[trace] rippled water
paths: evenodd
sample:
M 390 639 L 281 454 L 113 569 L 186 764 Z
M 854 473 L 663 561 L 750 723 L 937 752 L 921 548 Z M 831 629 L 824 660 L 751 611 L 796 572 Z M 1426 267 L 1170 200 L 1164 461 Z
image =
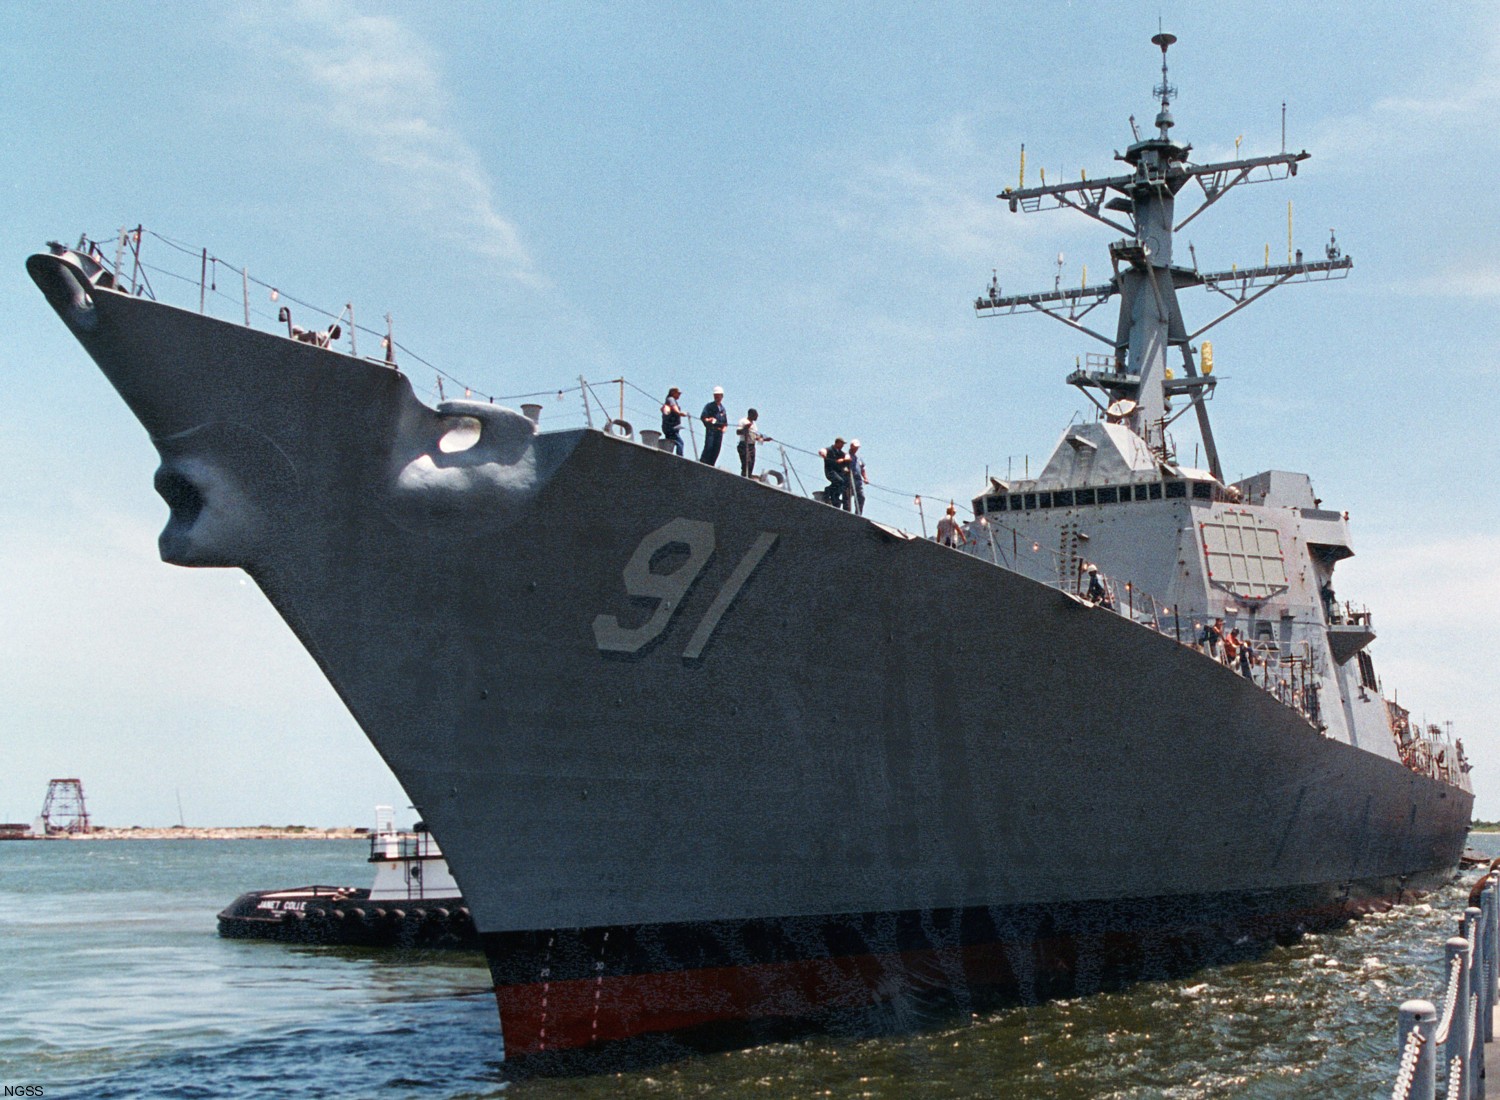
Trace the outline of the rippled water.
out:
M 590 1079 L 506 1081 L 499 1056 L 497 1013 L 480 956 L 300 948 L 217 938 L 213 914 L 246 889 L 314 883 L 367 885 L 362 841 L 79 841 L 0 844 L 0 990 L 6 1021 L 0 1032 L 0 1085 L 42 1084 L 46 1097 L 284 1097 L 288 1094 L 546 1100 L 563 1097 L 1010 1097 L 1027 1098 L 1370 1097 L 1388 1091 L 1395 1060 L 1395 1011 L 1402 999 L 1438 993 L 1441 946 L 1464 903 L 1464 887 L 1449 887 L 1422 903 L 1364 919 L 1248 962 L 1204 971 L 1186 980 L 982 1015 L 917 1036 L 861 1041 L 813 1040 L 693 1059 L 647 1071 Z M 1500 855 L 1500 837 L 1476 837 L 1475 846 Z

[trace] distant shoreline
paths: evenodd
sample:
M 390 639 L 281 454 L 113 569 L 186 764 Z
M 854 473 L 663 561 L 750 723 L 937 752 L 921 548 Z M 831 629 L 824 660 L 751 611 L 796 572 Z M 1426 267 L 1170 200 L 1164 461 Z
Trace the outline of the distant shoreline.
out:
M 48 837 L 5 837 L 0 839 L 55 840 L 232 840 L 255 839 L 297 840 L 344 840 L 368 838 L 372 833 L 368 828 L 352 827 L 319 828 L 298 826 L 286 827 L 249 826 L 241 827 L 136 827 L 123 828 L 95 828 L 87 833 L 59 834 Z M 1500 834 L 1500 824 L 1486 824 L 1470 828 L 1470 834 Z
M 346 840 L 368 838 L 371 830 L 353 827 L 342 827 L 322 829 L 309 827 L 242 827 L 96 828 L 87 833 L 56 834 L 48 837 L 19 837 L 13 839 L 90 841 L 95 840 L 231 840 L 257 839 L 298 840 Z

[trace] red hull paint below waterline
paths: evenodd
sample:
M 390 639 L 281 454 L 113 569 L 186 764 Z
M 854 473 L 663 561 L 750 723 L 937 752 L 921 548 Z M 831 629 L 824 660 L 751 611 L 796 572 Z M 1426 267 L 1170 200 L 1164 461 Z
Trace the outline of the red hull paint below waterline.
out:
M 889 999 L 905 985 L 888 980 L 892 972 L 934 965 L 914 957 L 865 955 L 791 962 L 582 979 L 496 988 L 507 1057 L 586 1048 L 653 1035 L 696 1032 L 715 1024 L 804 1019 L 842 1009 L 862 1009 Z
M 928 1026 L 945 1012 L 1094 992 L 1134 980 L 1172 978 L 1209 964 L 1254 956 L 1274 941 L 1413 899 L 1413 884 L 1394 881 L 1304 888 L 1277 898 L 1197 898 L 1073 905 L 1053 914 L 1031 907 L 824 918 L 815 941 L 848 946 L 851 938 L 881 925 L 880 939 L 910 949 L 826 954 L 816 957 L 618 972 L 651 957 L 659 965 L 681 947 L 681 957 L 704 960 L 704 943 L 721 942 L 726 955 L 744 957 L 746 941 L 808 944 L 809 919 L 797 918 L 794 935 L 768 933 L 770 922 L 747 922 L 739 929 L 675 926 L 552 933 L 543 952 L 531 955 L 539 981 L 497 981 L 496 987 L 507 1062 L 573 1062 L 590 1071 L 623 1062 L 743 1045 L 747 1036 L 772 1037 L 816 1032 L 871 1033 Z M 524 965 L 515 939 L 487 936 L 494 971 L 514 978 Z M 1010 935 L 966 943 L 986 929 Z M 610 937 L 629 946 L 609 950 Z M 912 948 L 913 934 L 929 944 Z M 1040 934 L 1018 935 L 1024 926 Z

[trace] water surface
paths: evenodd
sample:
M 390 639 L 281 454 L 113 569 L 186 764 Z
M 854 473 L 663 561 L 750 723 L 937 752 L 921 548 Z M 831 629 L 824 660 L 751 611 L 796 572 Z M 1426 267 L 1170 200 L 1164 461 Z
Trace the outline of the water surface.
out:
M 480 955 L 297 947 L 218 938 L 214 915 L 244 890 L 319 883 L 369 885 L 364 841 L 139 841 L 0 843 L 0 982 L 7 1022 L 0 1034 L 0 1083 L 44 1085 L 46 1096 L 285 1098 L 289 1093 L 400 1098 L 725 1097 L 978 1098 L 1000 1096 L 1054 1100 L 1237 1097 L 1371 1097 L 1390 1092 L 1397 1004 L 1410 996 L 1437 996 L 1442 944 L 1462 909 L 1466 888 L 1449 887 L 1426 900 L 1270 951 L 1262 958 L 1117 992 L 951 1020 L 925 1034 L 860 1041 L 817 1039 L 696 1058 L 644 1071 L 586 1079 L 508 1081 L 499 1060 L 499 1023 Z M 1500 855 L 1500 836 L 1475 836 L 1475 846 Z

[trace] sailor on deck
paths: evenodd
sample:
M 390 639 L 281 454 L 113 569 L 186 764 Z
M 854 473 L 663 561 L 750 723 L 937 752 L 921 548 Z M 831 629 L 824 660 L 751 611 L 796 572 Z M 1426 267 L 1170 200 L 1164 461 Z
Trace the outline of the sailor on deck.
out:
M 825 476 L 829 482 L 824 492 L 827 502 L 834 507 L 848 509 L 847 495 L 849 490 L 848 457 L 844 450 L 845 440 L 841 437 L 837 437 L 832 446 L 820 452 L 824 462 Z
M 670 442 L 676 454 L 680 456 L 685 452 L 680 433 L 680 427 L 684 418 L 684 413 L 679 402 L 681 389 L 675 386 L 670 388 L 661 407 L 662 421 L 662 437 Z
M 713 399 L 705 405 L 700 418 L 705 427 L 705 441 L 699 457 L 701 462 L 715 466 L 721 448 L 723 436 L 728 424 L 727 411 L 723 403 L 723 388 L 715 387 L 713 391 Z
M 859 456 L 860 440 L 850 440 L 848 454 L 848 474 L 851 493 L 850 498 L 853 504 L 853 510 L 862 516 L 865 502 L 865 486 L 869 481 L 863 459 Z
M 938 522 L 936 539 L 941 545 L 956 548 L 966 545 L 969 541 L 956 517 L 956 507 L 951 502 L 944 517 Z
M 1222 647 L 1224 639 L 1223 620 L 1219 617 L 1204 627 L 1200 640 L 1205 652 L 1210 656 L 1216 659 L 1221 659 Z
M 771 437 L 763 435 L 757 431 L 758 411 L 751 407 L 745 417 L 740 420 L 737 429 L 737 434 L 740 438 L 737 444 L 737 452 L 740 459 L 742 477 L 753 477 L 756 460 L 756 443 L 770 441 Z

